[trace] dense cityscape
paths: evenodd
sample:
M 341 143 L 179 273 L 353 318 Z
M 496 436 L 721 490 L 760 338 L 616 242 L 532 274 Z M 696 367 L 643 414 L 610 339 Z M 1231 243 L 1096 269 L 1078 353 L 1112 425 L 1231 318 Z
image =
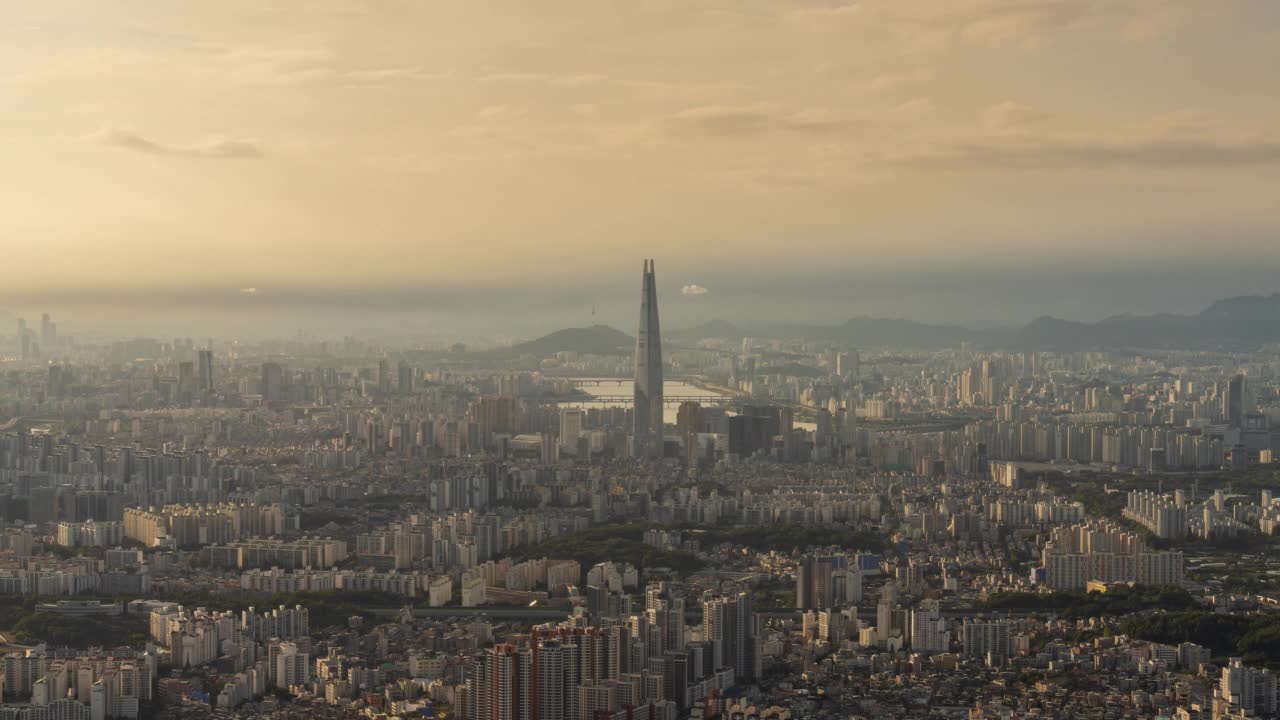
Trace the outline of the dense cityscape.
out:
M 0 720 L 1280 720 L 1280 1 L 1251 0 L 0 0 Z
M 1234 718 L 1275 716 L 1280 655 L 1280 564 L 1275 549 L 1280 370 L 1276 349 L 1006 350 L 963 342 L 930 350 L 746 334 L 725 323 L 662 335 L 655 263 L 645 260 L 637 335 L 594 325 L 506 347 L 399 347 L 306 338 L 260 343 L 182 338 L 82 342 L 62 332 L 53 317 L 17 321 L 0 378 L 0 590 L 4 720 L 237 717 L 432 717 L 462 720 L 623 720 L 849 718 Z

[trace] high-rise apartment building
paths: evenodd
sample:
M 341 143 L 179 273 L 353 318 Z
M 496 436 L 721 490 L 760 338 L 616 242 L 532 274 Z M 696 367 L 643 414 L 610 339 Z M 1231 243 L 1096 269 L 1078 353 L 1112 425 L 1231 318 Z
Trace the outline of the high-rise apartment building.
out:
M 561 448 L 569 449 L 576 452 L 579 438 L 582 434 L 585 411 L 577 408 L 563 408 L 560 412 L 559 440 Z
M 1240 657 L 1232 657 L 1222 671 L 1218 687 L 1218 694 L 1221 699 L 1233 707 L 1261 717 L 1273 717 L 1278 709 L 1276 675 L 1264 669 L 1257 669 L 1246 666 Z
M 982 659 L 986 658 L 999 662 L 1012 655 L 1010 624 L 1008 620 L 966 620 L 962 627 L 962 637 L 965 656 Z
M 745 591 L 726 595 L 716 595 L 709 593 L 703 598 L 703 638 L 711 645 L 712 663 L 716 668 L 724 667 L 733 668 L 735 682 L 748 683 L 759 677 L 762 663 L 758 635 L 758 621 L 754 612 L 754 602 L 751 594 Z
M 796 609 L 811 610 L 826 609 L 840 605 L 851 600 L 848 586 L 850 578 L 850 565 L 848 556 L 841 554 L 819 554 L 802 557 L 799 563 L 796 576 Z M 857 595 L 861 595 L 859 578 L 859 585 Z
M 949 648 L 949 637 L 944 619 L 942 618 L 938 601 L 934 599 L 927 599 L 911 612 L 910 623 L 910 638 L 912 651 L 930 654 L 946 652 Z

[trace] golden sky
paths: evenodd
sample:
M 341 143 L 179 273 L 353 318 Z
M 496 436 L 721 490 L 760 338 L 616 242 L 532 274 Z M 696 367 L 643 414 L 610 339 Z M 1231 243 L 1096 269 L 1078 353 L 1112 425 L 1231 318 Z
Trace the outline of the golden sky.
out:
M 0 1 L 0 279 L 8 288 L 431 284 L 556 282 L 616 265 L 637 278 L 640 257 L 655 256 L 671 282 L 699 282 L 702 268 L 741 269 L 966 266 L 1062 258 L 1139 262 L 1275 255 L 1280 154 L 1280 3 L 1264 0 L 796 0 L 325 0 L 314 2 Z

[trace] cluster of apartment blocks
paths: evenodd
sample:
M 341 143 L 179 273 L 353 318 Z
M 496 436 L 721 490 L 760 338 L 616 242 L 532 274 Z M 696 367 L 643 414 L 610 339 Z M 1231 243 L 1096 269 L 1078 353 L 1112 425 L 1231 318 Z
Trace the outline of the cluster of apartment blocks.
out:
M 1101 520 L 1082 524 L 1054 528 L 1042 552 L 1043 582 L 1053 590 L 1085 589 L 1090 581 L 1132 583 L 1147 585 L 1178 585 L 1184 581 L 1183 554 L 1179 551 L 1153 551 L 1137 534 L 1123 530 L 1110 521 Z
M 1234 446 L 1228 432 L 1206 428 L 1186 428 L 1106 425 L 1069 422 L 1054 423 L 983 421 L 966 428 L 966 436 L 985 445 L 991 458 L 1036 461 L 1059 460 L 1156 469 L 1220 467 L 1228 458 L 1228 453 Z
M 208 555 L 209 567 L 219 569 L 283 568 L 288 570 L 330 568 L 348 559 L 348 547 L 346 541 L 327 538 L 305 538 L 289 541 L 270 539 L 256 539 L 220 545 L 211 545 L 201 550 Z
M 540 587 L 549 590 L 564 586 L 577 586 L 581 581 L 581 567 L 576 561 L 541 558 L 513 564 L 509 559 L 488 562 L 453 574 L 432 574 L 423 572 L 390 570 L 381 572 L 370 568 L 357 570 L 299 569 L 288 571 L 280 567 L 247 570 L 241 574 L 241 589 L 263 593 L 378 591 L 413 598 L 426 596 L 431 607 L 445 606 L 454 600 L 455 581 L 461 593 L 460 600 L 463 607 L 473 607 L 486 603 L 491 588 L 515 592 L 528 592 Z M 636 584 L 635 571 L 631 568 L 631 586 Z
M 224 656 L 234 657 L 239 668 L 249 668 L 263 658 L 268 659 L 267 680 L 276 684 L 276 660 L 284 641 L 294 641 L 304 645 L 309 643 L 309 613 L 301 606 L 290 608 L 283 606 L 263 612 L 251 608 L 238 614 L 229 612 L 212 612 L 202 608 L 191 610 L 173 604 L 161 603 L 152 610 L 148 621 L 151 638 L 163 649 L 162 654 L 167 664 L 177 667 L 197 667 L 209 664 Z M 284 687 L 295 683 L 284 683 L 277 686 Z
M 1159 538 L 1169 540 L 1179 540 L 1191 535 L 1205 539 L 1229 537 L 1250 531 L 1250 525 L 1243 520 L 1256 521 L 1256 528 L 1269 535 L 1275 532 L 1280 515 L 1280 507 L 1272 506 L 1271 490 L 1262 490 L 1259 504 L 1241 503 L 1232 506 L 1229 513 L 1224 492 L 1220 489 L 1202 503 L 1194 506 L 1189 505 L 1182 490 L 1175 491 L 1172 497 L 1150 491 L 1131 491 L 1128 495 L 1124 516 L 1143 525 Z
M 241 574 L 241 588 L 247 591 L 267 594 L 305 592 L 345 592 L 374 591 L 414 598 L 426 595 L 430 606 L 439 607 L 448 604 L 453 596 L 453 579 L 448 575 L 432 575 L 427 573 L 391 571 L 380 572 L 370 568 L 359 570 L 330 570 L 326 569 L 286 571 L 277 567 L 266 570 L 250 569 Z
M 1233 657 L 1223 669 L 1214 694 L 1214 717 L 1274 717 L 1280 708 L 1280 697 L 1277 693 L 1277 676 L 1268 670 L 1246 666 L 1241 658 Z
M 780 523 L 828 524 L 868 519 L 872 520 L 880 518 L 882 501 L 879 495 L 871 494 L 836 492 L 781 492 L 765 495 L 744 491 L 740 498 L 713 490 L 708 497 L 700 497 L 698 493 L 677 488 L 672 490 L 664 500 L 650 505 L 645 516 L 650 521 L 662 525 L 697 524 L 714 524 L 727 520 L 746 525 L 762 525 Z
M 158 664 L 158 658 L 151 653 L 120 650 L 110 652 L 63 650 L 49 653 L 42 646 L 20 652 L 11 652 L 0 657 L 0 695 L 29 699 L 24 703 L 0 703 L 0 720 L 101 720 L 105 718 L 138 718 L 140 703 L 150 701 Z
M 1033 502 L 1013 499 L 993 501 L 987 505 L 988 519 L 997 525 L 1006 526 L 1025 526 L 1051 524 L 1079 523 L 1085 519 L 1086 513 L 1084 505 L 1078 502 L 1067 502 L 1055 498 L 1049 501 L 1044 500 Z
M 1129 491 L 1123 513 L 1126 518 L 1139 522 L 1159 538 L 1169 540 L 1177 540 L 1185 538 L 1188 532 L 1188 510 L 1186 501 L 1182 490 L 1177 490 L 1173 497 L 1150 491 Z
M 219 504 L 215 505 L 171 505 L 160 508 L 128 508 L 123 511 L 123 536 L 141 543 L 145 546 L 187 547 L 226 543 L 253 537 L 269 537 L 281 534 L 286 528 L 286 513 L 282 505 Z
M 115 521 L 101 521 L 88 520 L 83 522 L 59 522 L 55 527 L 54 537 L 58 545 L 69 547 L 111 547 L 120 545 L 123 539 L 123 524 Z
M 66 561 L 30 561 L 24 567 L 0 569 L 0 595 L 70 596 L 89 593 L 98 593 L 104 595 L 141 595 L 150 591 L 152 577 L 148 566 L 119 567 L 98 572 L 96 560 L 89 558 L 74 558 Z
M 545 512 L 508 517 L 495 514 L 465 511 L 451 513 L 444 517 L 411 516 L 406 522 L 393 523 L 386 527 L 356 536 L 355 553 L 361 564 L 381 570 L 404 569 L 428 565 L 434 569 L 472 568 L 514 547 L 535 544 L 560 533 L 586 529 L 591 525 L 591 518 L 584 514 L 572 512 Z
M 558 718 L 562 720 L 674 720 L 682 707 L 687 708 L 734 685 L 734 669 L 730 666 L 708 669 L 714 657 L 700 646 L 690 653 L 673 650 L 632 667 L 626 656 L 626 627 L 564 627 L 551 631 L 535 631 L 528 645 L 501 644 L 472 658 L 461 691 L 456 695 L 458 716 L 467 720 L 532 720 L 536 718 Z
M 308 684 L 312 680 L 310 648 L 310 639 L 295 640 L 271 639 L 264 653 L 254 656 L 241 652 L 243 669 L 230 676 L 213 703 L 221 710 L 230 710 L 251 699 L 263 695 L 268 689 L 277 688 L 292 690 Z

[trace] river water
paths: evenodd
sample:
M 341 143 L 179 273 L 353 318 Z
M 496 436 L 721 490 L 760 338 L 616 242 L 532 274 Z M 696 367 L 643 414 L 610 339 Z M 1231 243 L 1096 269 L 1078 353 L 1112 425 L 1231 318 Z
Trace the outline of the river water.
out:
M 592 383 L 579 386 L 582 391 L 593 396 L 605 396 L 611 399 L 573 404 L 586 408 L 631 407 L 633 403 L 631 399 L 634 392 L 634 383 L 633 379 L 595 378 L 575 378 L 575 380 L 584 380 Z M 681 381 L 664 381 L 664 397 L 703 397 L 709 400 L 724 397 L 723 393 Z M 678 404 L 670 403 L 664 405 L 664 422 L 675 424 L 678 411 Z M 626 399 L 612 399 L 621 395 Z
M 594 408 L 617 407 L 631 407 L 633 403 L 634 383 L 633 379 L 597 378 L 574 378 L 600 384 L 586 384 L 579 387 L 583 392 L 596 396 L 625 396 L 625 399 L 610 399 L 594 402 L 574 403 L 574 407 Z M 703 397 L 709 400 L 725 397 L 725 393 L 684 382 L 684 381 L 664 381 L 664 397 Z M 675 424 L 678 413 L 678 403 L 664 404 L 664 423 Z M 816 429 L 816 423 L 797 420 L 792 424 L 796 427 L 811 431 Z

